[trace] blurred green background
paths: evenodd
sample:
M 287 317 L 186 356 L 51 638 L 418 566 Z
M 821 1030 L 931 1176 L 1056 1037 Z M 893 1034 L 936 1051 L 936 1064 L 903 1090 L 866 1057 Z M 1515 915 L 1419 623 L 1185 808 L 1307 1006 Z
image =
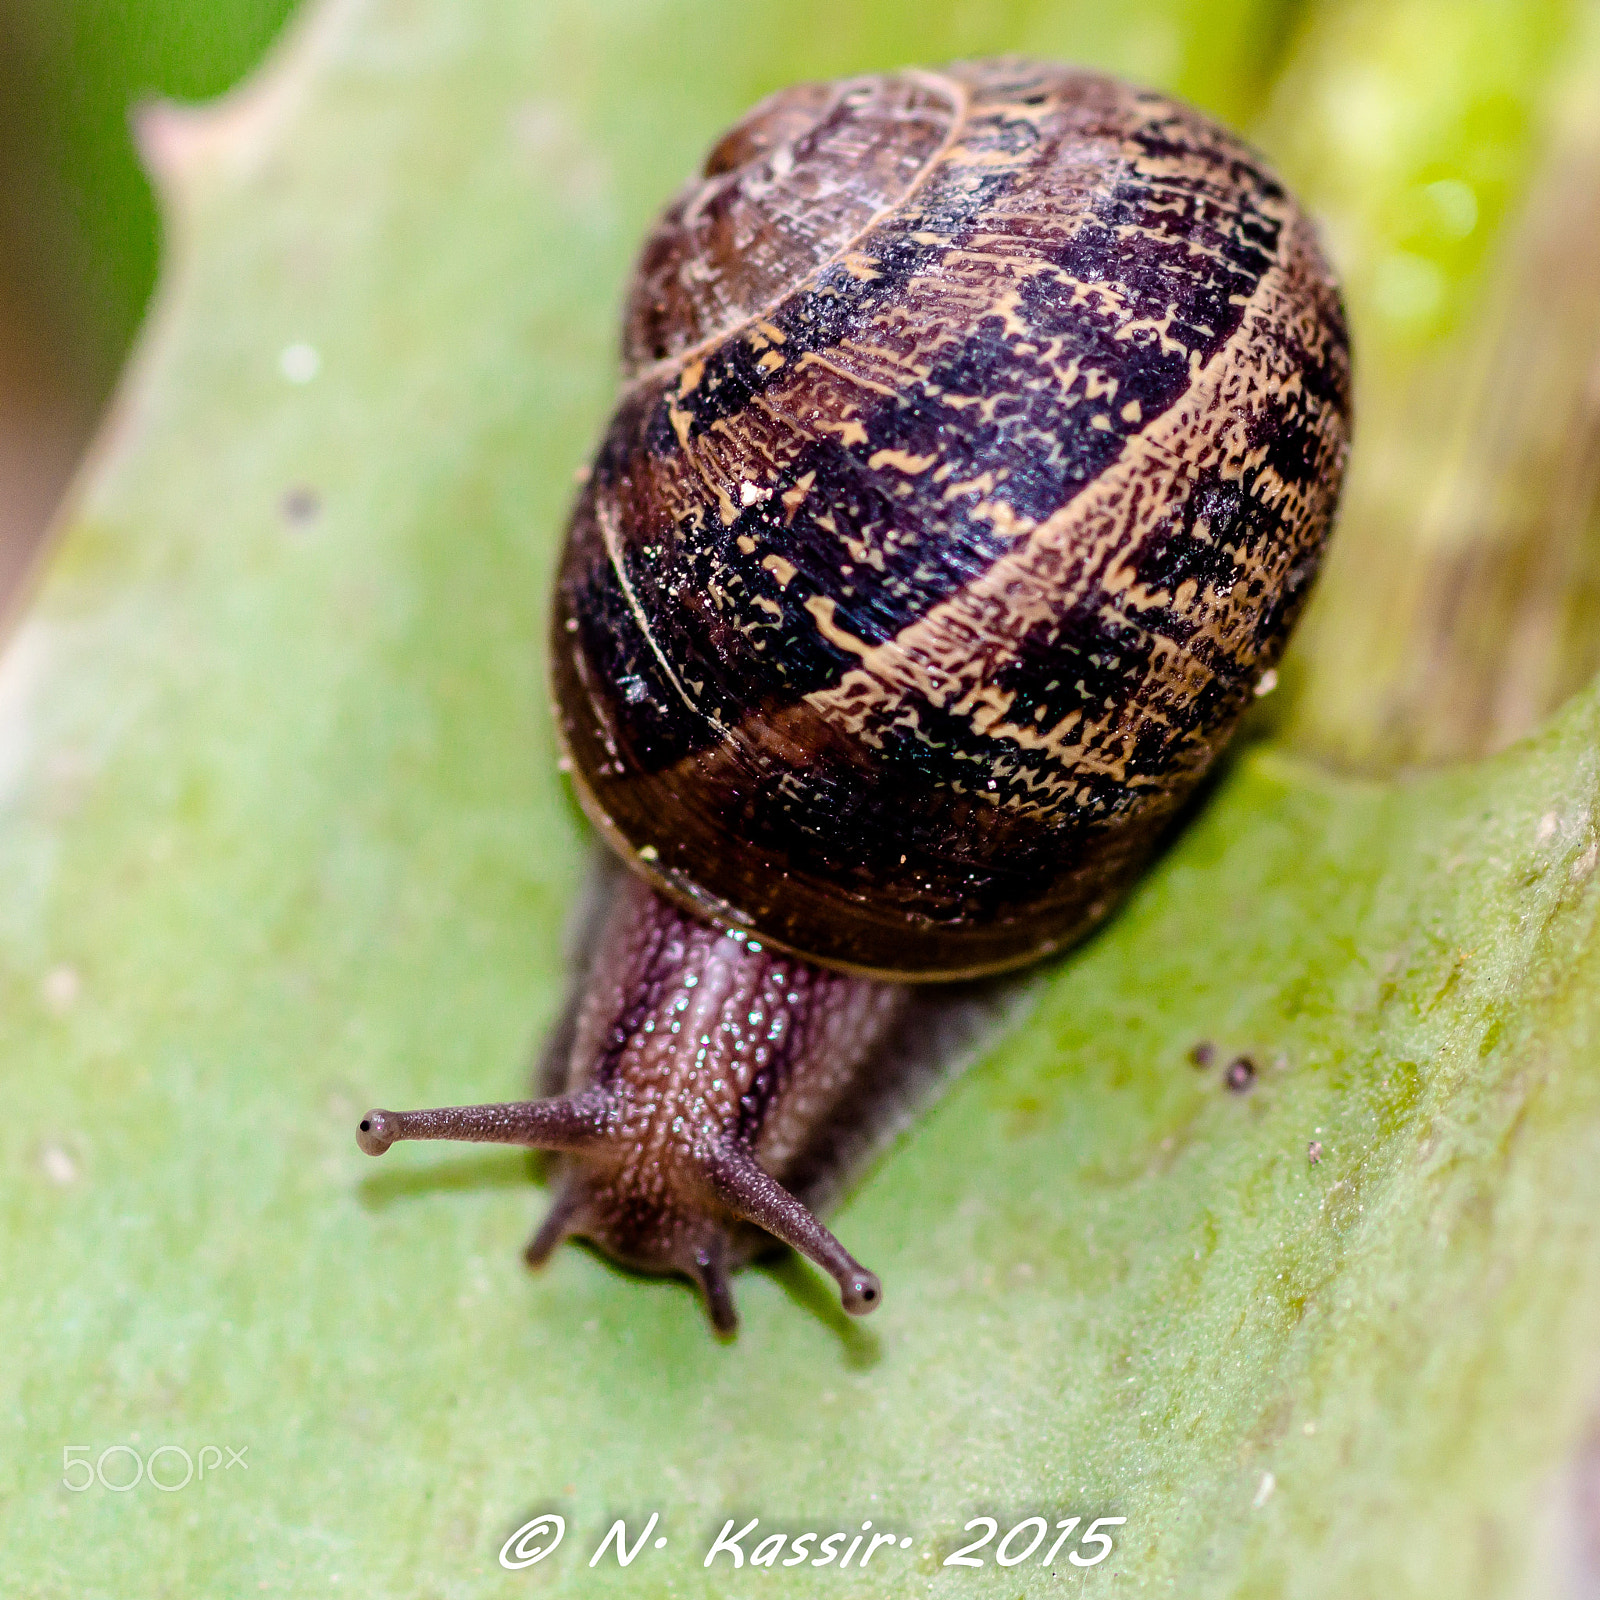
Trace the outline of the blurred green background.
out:
M 154 99 L 201 100 L 222 93 L 256 62 L 293 8 L 293 0 L 0 0 L 0 614 L 4 609 L 116 378 L 156 281 L 160 232 L 155 200 L 135 150 L 132 119 L 135 108 Z
M 1074 56 L 1186 94 L 1257 140 L 1311 205 L 1346 284 L 1357 344 L 1359 445 L 1334 558 L 1272 717 L 1301 746 L 1346 766 L 1374 770 L 1503 747 L 1573 692 L 1600 664 L 1600 552 L 1583 390 L 1600 286 L 1600 223 L 1591 214 L 1599 164 L 1583 154 L 1595 126 L 1595 5 L 1582 0 L 1178 0 L 1102 9 L 1011 1 L 934 7 L 920 26 L 915 7 L 888 1 L 797 21 L 775 6 L 757 85 L 901 55 L 920 32 L 937 52 L 1070 39 Z M 161 250 L 161 218 L 136 145 L 141 107 L 218 97 L 258 63 L 294 9 L 294 0 L 0 0 L 0 615 L 15 614 L 29 561 L 107 402 L 155 287 Z M 1504 288 L 1536 269 L 1550 293 L 1521 303 Z M 1486 486 L 1463 469 L 1493 432 Z M 1351 617 L 1345 590 L 1388 597 Z M 1549 429 L 1529 419 L 1553 410 L 1578 421 Z
M 1129 1516 L 1122 1552 L 1083 1587 L 1267 1600 L 1592 1596 L 1600 1572 L 1600 690 L 1600 6 L 1593 0 L 1127 0 L 315 0 L 294 20 L 257 97 L 143 125 L 163 200 L 165 277 L 117 413 L 0 668 L 0 1308 L 0 1591 L 42 1596 L 388 1594 L 842 1592 L 835 1573 L 705 1574 L 691 1546 L 742 1506 L 771 1518 L 895 1517 L 919 1535 L 914 1562 L 850 1575 L 863 1595 L 1060 1593 L 1056 1571 L 943 1568 L 968 1516 L 1063 1508 Z M 719 1346 L 685 1286 L 636 1280 L 577 1248 L 528 1275 L 516 1250 L 542 1203 L 519 1153 L 403 1152 L 374 1168 L 351 1138 L 362 1107 L 510 1095 L 569 981 L 559 938 L 591 845 L 558 778 L 536 644 L 571 484 L 613 399 L 616 303 L 644 221 L 732 117 L 782 82 L 1005 49 L 1081 59 L 1184 94 L 1256 140 L 1315 213 L 1346 283 L 1357 358 L 1357 441 L 1336 541 L 1279 687 L 1189 826 L 1102 935 L 1038 974 L 1031 1008 L 851 1194 L 838 1229 L 894 1286 L 870 1327 L 847 1326 L 795 1265 L 741 1275 L 742 1336 Z M 6 488 L 13 569 L 113 383 L 154 281 L 158 227 L 127 129 L 132 104 L 218 91 L 270 43 L 283 6 L 11 4 L 0 10 L 6 445 L 33 498 Z M 62 1453 L 248 1443 L 253 1467 L 186 1495 L 64 1486 Z M 656 1574 L 587 1569 L 572 1545 L 659 1507 L 675 1539 Z M 566 1564 L 508 1576 L 495 1554 L 526 1515 L 555 1505 L 573 1519 Z M 1259 1062 L 1248 1095 L 1190 1064 L 1198 1039 Z M 283 364 L 303 340 L 321 354 L 313 382 Z

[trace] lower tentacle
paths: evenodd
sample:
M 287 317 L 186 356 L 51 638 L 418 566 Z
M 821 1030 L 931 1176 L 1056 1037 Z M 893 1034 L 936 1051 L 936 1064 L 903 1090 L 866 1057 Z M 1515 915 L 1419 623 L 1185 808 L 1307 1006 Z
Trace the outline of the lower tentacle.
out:
M 583 1204 L 584 1196 L 582 1184 L 575 1179 L 569 1179 L 524 1249 L 524 1260 L 530 1268 L 542 1268 L 554 1251 L 573 1230 L 573 1223 Z
M 704 1295 L 711 1321 L 719 1334 L 730 1335 L 736 1331 L 738 1322 L 727 1264 L 726 1238 L 719 1235 L 710 1243 L 699 1247 L 695 1256 L 696 1277 Z

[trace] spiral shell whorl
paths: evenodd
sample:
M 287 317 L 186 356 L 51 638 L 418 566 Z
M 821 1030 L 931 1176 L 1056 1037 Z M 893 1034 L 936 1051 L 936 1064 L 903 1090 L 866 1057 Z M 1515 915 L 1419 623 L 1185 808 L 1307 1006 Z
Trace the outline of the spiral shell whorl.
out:
M 709 153 L 701 175 L 667 208 L 643 246 L 623 324 L 623 370 L 628 377 L 731 331 L 779 300 L 811 272 L 842 252 L 875 217 L 901 200 L 950 136 L 962 99 L 952 82 L 917 72 L 790 87 L 757 104 Z
M 765 103 L 712 154 L 711 177 L 676 201 L 647 247 L 628 320 L 627 358 L 637 366 L 576 509 L 557 602 L 554 672 L 562 726 L 584 803 L 619 848 L 675 898 L 824 962 L 905 976 L 946 976 L 1013 965 L 1078 936 L 1110 907 L 1227 736 L 1303 602 L 1333 510 L 1348 440 L 1348 363 L 1339 297 L 1303 217 L 1254 155 L 1194 112 L 1097 76 L 1007 60 L 797 92 Z M 890 174 L 863 199 L 851 173 Z

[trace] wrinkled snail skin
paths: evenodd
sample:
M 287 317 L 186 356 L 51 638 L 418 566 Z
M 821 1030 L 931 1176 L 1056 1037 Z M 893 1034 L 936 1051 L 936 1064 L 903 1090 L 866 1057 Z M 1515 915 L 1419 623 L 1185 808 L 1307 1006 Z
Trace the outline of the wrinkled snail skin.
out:
M 361 1123 L 358 1138 L 368 1154 L 381 1154 L 397 1139 L 451 1139 L 526 1145 L 564 1153 L 559 1195 L 525 1255 L 536 1266 L 570 1233 L 588 1236 L 629 1267 L 682 1273 L 700 1285 L 719 1331 L 736 1326 L 728 1272 L 779 1238 L 835 1276 L 845 1308 L 859 1315 L 876 1308 L 881 1286 L 782 1183 L 823 1155 L 831 1119 L 849 1104 L 858 1079 L 907 1010 L 908 988 L 831 971 L 768 947 L 744 931 L 713 928 L 629 876 L 618 884 L 578 1008 L 563 1094 L 537 1101 L 402 1113 L 374 1110 Z
M 1003 59 L 800 87 L 770 97 L 724 137 L 645 242 L 624 322 L 624 391 L 575 508 L 553 609 L 552 678 L 567 767 L 585 809 L 629 868 L 591 963 L 561 1095 L 521 1104 L 368 1115 L 360 1140 L 375 1155 L 399 1137 L 488 1139 L 562 1151 L 563 1194 L 528 1250 L 534 1262 L 576 1232 L 628 1264 L 697 1280 L 719 1329 L 734 1325 L 728 1270 L 776 1237 L 833 1274 L 848 1311 L 873 1310 L 880 1287 L 793 1193 L 884 1058 L 916 983 L 1002 971 L 1074 942 L 1110 911 L 1231 732 L 1303 604 L 1332 517 L 1349 442 L 1349 357 L 1338 291 L 1306 220 L 1257 156 L 1193 110 L 1109 79 L 1042 63 Z

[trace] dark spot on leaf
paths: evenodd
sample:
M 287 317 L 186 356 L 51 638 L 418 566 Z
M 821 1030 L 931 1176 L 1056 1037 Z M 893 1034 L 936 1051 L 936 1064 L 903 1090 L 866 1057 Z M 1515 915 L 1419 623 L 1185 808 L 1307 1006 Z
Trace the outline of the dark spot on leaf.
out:
M 305 527 L 315 521 L 321 510 L 321 501 L 315 490 L 305 485 L 295 485 L 286 490 L 280 498 L 279 506 L 280 512 L 286 522 L 293 527 Z

